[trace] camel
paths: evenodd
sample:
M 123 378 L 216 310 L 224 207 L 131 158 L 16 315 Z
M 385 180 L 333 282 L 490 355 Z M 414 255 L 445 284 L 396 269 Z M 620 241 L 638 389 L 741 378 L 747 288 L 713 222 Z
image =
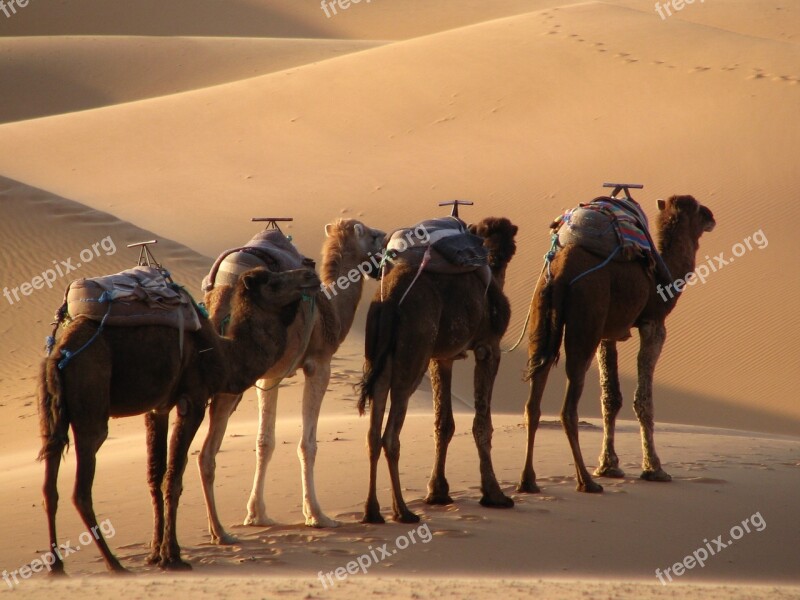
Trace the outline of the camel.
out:
M 420 517 L 409 509 L 403 498 L 399 472 L 400 434 L 410 398 L 429 366 L 434 396 L 435 426 L 435 459 L 425 502 L 431 504 L 449 504 L 453 502 L 445 475 L 447 449 L 455 430 L 451 399 L 451 384 L 453 361 L 467 356 L 467 351 L 473 351 L 476 363 L 474 372 L 475 416 L 472 429 L 480 460 L 482 506 L 505 508 L 513 506 L 513 500 L 502 492 L 495 475 L 491 460 L 492 425 L 490 408 L 493 384 L 500 362 L 500 341 L 510 320 L 510 305 L 503 292 L 506 268 L 516 250 L 514 239 L 518 228 L 505 218 L 488 218 L 469 228 L 470 232 L 483 238 L 492 275 L 489 286 L 474 273 L 452 274 L 422 272 L 401 305 L 400 302 L 416 274 L 416 268 L 398 262 L 383 278 L 383 301 L 379 292 L 371 304 L 367 319 L 365 372 L 361 386 L 359 409 L 361 415 L 370 401 L 370 422 L 367 440 L 370 463 L 368 496 L 362 523 L 383 523 L 376 491 L 377 465 L 382 447 L 387 459 L 392 485 L 394 521 L 417 523 Z M 381 435 L 387 397 L 391 391 L 391 405 L 385 429 Z
M 635 326 L 639 331 L 638 384 L 635 393 L 634 410 L 640 424 L 643 450 L 643 468 L 641 478 L 650 481 L 668 481 L 672 479 L 663 469 L 654 445 L 654 420 L 652 390 L 654 370 L 666 337 L 665 319 L 675 307 L 680 293 L 668 297 L 664 294 L 659 295 L 653 276 L 642 262 L 611 262 L 570 285 L 575 277 L 599 265 L 603 259 L 576 245 L 569 245 L 557 252 L 551 264 L 552 279 L 548 285 L 543 272 L 531 305 L 531 328 L 529 336 L 529 376 L 531 385 L 525 411 L 527 431 L 527 451 L 518 491 L 532 493 L 539 492 L 533 467 L 533 446 L 541 412 L 541 401 L 550 369 L 557 360 L 563 336 L 568 382 L 561 417 L 574 459 L 578 492 L 600 493 L 603 488 L 591 478 L 584 463 L 579 444 L 577 407 L 583 389 L 586 373 L 596 352 L 600 373 L 604 427 L 603 449 L 595 476 L 624 478 L 614 446 L 615 421 L 622 404 L 618 372 L 616 342 L 631 338 L 630 329 Z M 694 270 L 700 236 L 714 229 L 715 221 L 711 211 L 690 196 L 684 195 L 658 201 L 657 230 L 657 248 L 672 276 L 681 278 Z
M 204 416 L 207 398 L 218 391 L 238 393 L 250 387 L 282 354 L 287 341 L 287 327 L 294 319 L 303 295 L 319 288 L 320 282 L 314 271 L 304 269 L 278 274 L 257 268 L 244 274 L 234 293 L 228 337 L 218 337 L 210 320 L 201 316 L 201 329 L 194 332 L 184 331 L 181 344 L 178 329 L 152 325 L 102 328 L 91 343 L 60 371 L 58 363 L 64 351 L 81 348 L 98 333 L 98 323 L 81 316 L 74 319 L 55 343 L 54 352 L 43 361 L 39 389 L 40 425 L 43 444 L 39 459 L 45 461 L 44 501 L 48 519 L 51 548 L 58 549 L 55 520 L 58 500 L 57 479 L 62 454 L 68 443 L 68 427 L 72 427 L 77 463 L 77 472 L 73 501 L 85 525 L 93 534 L 108 569 L 117 573 L 126 571 L 111 551 L 98 527 L 93 505 L 92 490 L 97 452 L 108 435 L 108 418 L 145 414 L 148 452 L 148 477 L 154 512 L 154 531 L 148 563 L 171 569 L 190 569 L 190 565 L 181 559 L 176 533 L 177 511 L 189 446 Z M 177 416 L 166 461 L 169 412 L 177 405 Z M 64 568 L 60 552 L 54 551 L 53 572 L 63 574 Z
M 302 405 L 302 437 L 297 450 L 300 461 L 303 490 L 303 511 L 306 525 L 313 527 L 336 527 L 340 523 L 324 515 L 316 495 L 314 481 L 314 466 L 317 448 L 316 433 L 321 404 L 330 379 L 332 358 L 350 330 L 361 295 L 363 283 L 361 275 L 374 273 L 376 257 L 381 250 L 384 232 L 370 228 L 355 219 L 340 219 L 325 226 L 326 239 L 322 251 L 323 258 L 321 276 L 325 289 L 316 295 L 316 312 L 311 323 L 306 322 L 308 314 L 300 313 L 289 331 L 289 342 L 282 356 L 269 370 L 262 373 L 257 388 L 260 415 L 256 449 L 256 469 L 244 525 L 265 526 L 275 523 L 267 514 L 264 497 L 264 486 L 267 468 L 276 445 L 275 428 L 277 409 L 278 385 L 284 377 L 295 375 L 293 369 L 302 368 L 305 378 Z M 209 430 L 198 459 L 212 540 L 216 544 L 233 544 L 237 539 L 225 531 L 218 517 L 214 495 L 215 457 L 220 448 L 229 418 L 240 402 L 242 395 L 216 394 L 211 401 Z M 229 285 L 213 289 L 206 298 L 212 321 L 219 325 L 228 311 Z M 313 327 L 305 352 L 300 356 L 304 334 L 309 326 Z

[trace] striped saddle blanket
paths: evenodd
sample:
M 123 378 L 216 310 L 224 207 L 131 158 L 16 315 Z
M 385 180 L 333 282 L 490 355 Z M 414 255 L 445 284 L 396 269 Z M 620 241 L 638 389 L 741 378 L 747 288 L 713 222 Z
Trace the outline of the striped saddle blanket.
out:
M 315 264 L 313 260 L 302 255 L 293 244 L 290 239 L 277 229 L 270 229 L 259 232 L 244 246 L 227 250 L 218 257 L 202 284 L 202 290 L 207 293 L 217 285 L 235 285 L 240 275 L 248 270 L 259 267 L 265 267 L 274 272 L 280 272 L 304 268 L 315 269 Z
M 657 250 L 651 246 L 646 230 L 648 226 L 647 218 L 637 203 L 631 200 L 605 197 L 599 197 L 588 203 L 582 204 L 565 212 L 553 221 L 551 228 L 558 238 L 559 248 L 575 243 L 604 258 L 614 254 L 614 259 L 627 261 L 645 257 L 651 261 Z

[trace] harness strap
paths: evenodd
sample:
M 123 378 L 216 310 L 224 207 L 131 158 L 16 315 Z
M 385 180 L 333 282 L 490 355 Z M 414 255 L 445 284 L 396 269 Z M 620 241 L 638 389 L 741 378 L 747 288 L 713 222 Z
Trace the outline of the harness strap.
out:
M 59 361 L 58 366 L 59 370 L 63 370 L 68 365 L 71 360 L 82 352 L 93 343 L 103 330 L 106 321 L 111 312 L 112 302 L 107 292 L 103 292 L 97 302 L 108 302 L 109 306 L 97 330 L 89 340 L 80 348 L 76 352 L 71 352 L 65 348 L 61 350 L 63 358 Z
M 622 246 L 618 245 L 612 253 L 601 263 L 592 268 L 585 271 L 577 276 L 571 281 L 570 281 L 569 285 L 573 285 L 577 281 L 586 275 L 598 270 L 606 266 L 614 257 L 618 253 Z
M 398 306 L 402 304 L 410 290 L 416 282 L 419 277 L 430 260 L 431 256 L 431 250 L 432 246 L 429 245 L 426 249 L 425 253 L 421 261 L 420 265 L 416 274 L 412 281 L 399 301 Z

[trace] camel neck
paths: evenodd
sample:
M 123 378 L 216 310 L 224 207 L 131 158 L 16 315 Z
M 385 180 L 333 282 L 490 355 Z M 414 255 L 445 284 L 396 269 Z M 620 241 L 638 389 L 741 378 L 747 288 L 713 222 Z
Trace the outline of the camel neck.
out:
M 223 340 L 223 355 L 228 375 L 227 393 L 242 393 L 252 385 L 279 357 L 284 351 L 287 341 L 286 327 L 282 325 L 280 310 L 269 312 L 261 318 L 256 319 L 251 312 L 235 310 L 231 318 L 228 335 Z
M 323 270 L 324 275 L 323 286 L 325 296 L 329 299 L 338 319 L 340 326 L 338 343 L 341 343 L 348 333 L 352 325 L 357 307 L 361 297 L 363 286 L 363 274 L 357 268 L 359 264 L 357 258 L 351 257 L 345 252 L 340 255 L 328 258 L 325 262 Z M 351 274 L 356 281 L 354 282 L 350 278 Z

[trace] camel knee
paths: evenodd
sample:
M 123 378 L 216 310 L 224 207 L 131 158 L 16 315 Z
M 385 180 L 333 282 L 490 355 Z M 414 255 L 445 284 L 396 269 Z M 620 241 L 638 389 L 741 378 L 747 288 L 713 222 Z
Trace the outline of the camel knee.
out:
M 263 455 L 270 456 L 273 452 L 276 446 L 276 439 L 273 433 L 268 433 L 266 434 L 259 434 L 257 438 L 256 447 L 258 454 Z
M 491 442 L 493 434 L 493 426 L 490 424 L 485 422 L 481 422 L 477 420 L 473 424 L 472 432 L 475 442 L 478 446 L 491 445 Z
M 298 457 L 302 460 L 314 460 L 317 452 L 317 444 L 316 439 L 308 439 L 302 438 L 299 443 L 297 449 Z
M 399 439 L 394 436 L 389 436 L 383 438 L 383 446 L 384 452 L 388 460 L 395 460 L 399 459 L 400 451 L 400 443 Z

